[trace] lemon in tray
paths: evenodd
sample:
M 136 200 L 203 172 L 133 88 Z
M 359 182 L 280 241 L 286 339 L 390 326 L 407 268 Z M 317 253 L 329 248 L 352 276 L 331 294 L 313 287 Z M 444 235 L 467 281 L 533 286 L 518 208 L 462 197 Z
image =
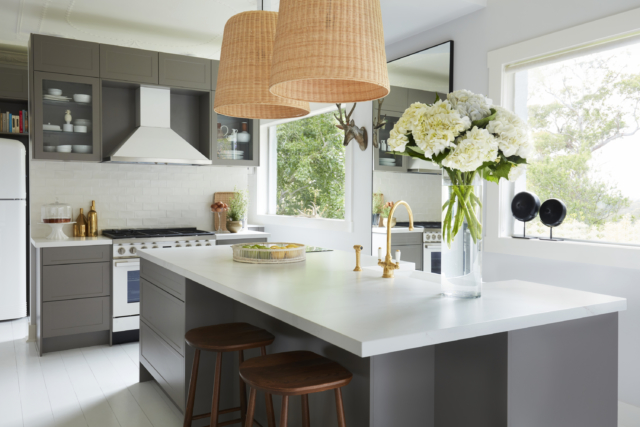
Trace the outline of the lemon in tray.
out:
M 233 253 L 233 260 L 239 262 L 272 264 L 297 262 L 306 260 L 306 249 L 305 245 L 294 243 L 274 242 L 276 243 L 253 243 L 232 245 Z

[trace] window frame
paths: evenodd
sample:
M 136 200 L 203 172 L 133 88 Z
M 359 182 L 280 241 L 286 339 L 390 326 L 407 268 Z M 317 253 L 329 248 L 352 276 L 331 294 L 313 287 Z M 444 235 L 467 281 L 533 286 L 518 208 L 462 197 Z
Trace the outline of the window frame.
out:
M 515 187 L 514 183 L 501 181 L 499 185 L 486 184 L 486 221 L 484 247 L 486 252 L 537 258 L 568 262 L 583 263 L 622 268 L 640 269 L 640 247 L 623 244 L 570 240 L 552 242 L 534 239 L 530 240 L 511 238 L 514 220 L 509 210 Z M 512 110 L 514 106 L 515 73 L 506 73 L 505 68 L 509 65 L 556 53 L 577 49 L 614 38 L 637 36 L 640 31 L 640 8 L 628 11 L 489 52 L 487 57 L 489 72 L 489 97 L 497 104 Z
M 255 219 L 263 224 L 268 225 L 291 226 L 332 231 L 353 232 L 353 177 L 354 162 L 353 143 L 349 144 L 345 149 L 345 219 L 319 218 L 309 218 L 281 215 L 276 215 L 275 195 L 277 191 L 277 153 L 275 149 L 277 142 L 275 138 L 275 128 L 280 125 L 294 121 L 303 120 L 321 114 L 337 111 L 337 105 L 329 105 L 312 110 L 310 114 L 303 117 L 270 121 L 260 126 L 261 140 L 268 142 L 261 144 L 261 158 L 266 159 L 263 167 L 258 168 L 257 202 Z M 344 108 L 351 108 L 352 104 L 343 104 Z

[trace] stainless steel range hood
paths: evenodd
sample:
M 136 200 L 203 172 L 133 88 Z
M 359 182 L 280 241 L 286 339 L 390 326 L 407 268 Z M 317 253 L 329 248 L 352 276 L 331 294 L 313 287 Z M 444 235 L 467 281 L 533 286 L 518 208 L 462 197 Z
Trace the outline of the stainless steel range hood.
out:
M 195 148 L 170 128 L 170 90 L 165 88 L 141 87 L 136 90 L 136 121 L 137 129 L 107 157 L 102 160 L 106 162 L 133 163 L 151 163 L 197 165 L 209 165 L 213 163 Z
M 431 174 L 436 175 L 441 175 L 442 171 L 439 166 L 432 162 L 410 157 L 408 157 L 409 161 L 408 172 L 413 173 Z

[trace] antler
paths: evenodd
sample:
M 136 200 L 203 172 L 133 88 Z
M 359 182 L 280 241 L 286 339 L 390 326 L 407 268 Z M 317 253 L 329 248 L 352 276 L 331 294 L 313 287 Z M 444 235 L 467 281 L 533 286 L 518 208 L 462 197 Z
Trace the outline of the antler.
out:
M 336 116 L 334 113 L 334 116 L 342 126 L 345 126 L 345 122 L 342 119 L 343 114 L 342 111 L 341 104 L 337 103 L 336 105 L 338 109 L 339 116 Z M 348 123 L 348 118 L 347 121 Z
M 354 111 L 356 107 L 357 103 L 354 102 L 353 105 L 352 109 L 350 111 L 346 116 L 346 120 L 348 124 L 350 121 L 351 116 Z

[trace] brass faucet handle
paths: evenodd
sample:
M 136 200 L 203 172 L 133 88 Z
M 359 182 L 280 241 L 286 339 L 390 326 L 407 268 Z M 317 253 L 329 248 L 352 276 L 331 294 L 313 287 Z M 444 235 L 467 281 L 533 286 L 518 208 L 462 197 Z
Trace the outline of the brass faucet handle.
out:
M 356 266 L 353 271 L 362 271 L 362 269 L 360 265 L 361 251 L 363 250 L 363 246 L 359 245 L 354 245 L 354 248 L 356 252 Z

